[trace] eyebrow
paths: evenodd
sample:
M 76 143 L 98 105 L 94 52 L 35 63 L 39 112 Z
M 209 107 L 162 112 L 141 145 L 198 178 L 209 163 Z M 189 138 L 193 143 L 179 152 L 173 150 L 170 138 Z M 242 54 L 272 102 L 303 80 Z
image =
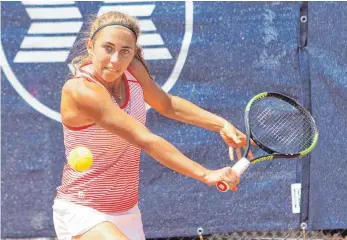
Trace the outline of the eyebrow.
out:
M 123 46 L 122 47 L 122 48 L 133 49 L 131 46 L 125 45 Z M 114 46 L 114 47 L 116 46 L 112 43 L 110 42 L 106 42 L 103 44 L 108 44 Z

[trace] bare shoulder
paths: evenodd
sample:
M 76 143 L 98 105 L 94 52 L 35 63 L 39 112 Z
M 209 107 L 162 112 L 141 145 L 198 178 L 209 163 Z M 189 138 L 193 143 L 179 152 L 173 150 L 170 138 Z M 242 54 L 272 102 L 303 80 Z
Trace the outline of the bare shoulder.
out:
M 64 85 L 62 92 L 62 107 L 69 109 L 75 109 L 75 111 L 79 111 L 83 109 L 89 109 L 99 107 L 103 104 L 108 102 L 112 102 L 111 98 L 109 94 L 105 88 L 96 83 L 88 81 L 83 78 L 76 78 L 68 80 Z
M 105 95 L 107 96 L 109 95 L 105 89 L 98 84 L 93 82 L 88 81 L 83 78 L 75 78 L 69 80 L 64 84 L 62 92 L 63 95 L 66 94 L 76 101 L 79 102 L 79 100 L 92 100 L 96 98 L 99 98 Z
M 170 106 L 171 102 L 170 95 L 165 92 L 151 77 L 147 71 L 147 70 L 140 60 L 134 58 L 130 64 L 129 68 L 132 72 L 134 76 L 140 84 L 142 88 L 144 94 L 144 98 L 147 104 L 148 104 L 160 113 L 165 113 Z
M 133 72 L 140 72 L 144 70 L 145 72 L 146 70 L 144 66 L 143 66 L 142 62 L 135 57 L 134 57 L 132 61 L 130 62 L 129 67 Z
M 141 61 L 136 58 L 135 58 L 130 62 L 129 67 L 129 68 L 135 76 L 134 77 L 138 80 L 140 84 L 142 84 L 149 80 L 152 80 L 144 65 L 143 65 Z
M 96 118 L 92 117 L 95 115 L 100 115 L 100 110 L 105 106 L 110 105 L 107 103 L 112 103 L 111 97 L 107 91 L 103 87 L 96 83 L 88 81 L 82 78 L 75 78 L 67 81 L 64 85 L 62 90 L 61 107 L 62 120 L 65 124 L 69 126 L 76 127 L 82 126 L 94 123 Z
M 82 80 L 83 79 L 74 78 L 69 80 L 64 84 L 64 85 L 62 89 L 61 102 L 61 107 L 60 105 L 61 111 L 62 121 L 65 125 L 73 127 L 77 127 L 89 124 L 90 122 L 84 117 L 79 113 L 77 102 L 75 101 L 75 97 L 78 93 L 77 92 L 79 88 L 78 87 L 78 86 Z

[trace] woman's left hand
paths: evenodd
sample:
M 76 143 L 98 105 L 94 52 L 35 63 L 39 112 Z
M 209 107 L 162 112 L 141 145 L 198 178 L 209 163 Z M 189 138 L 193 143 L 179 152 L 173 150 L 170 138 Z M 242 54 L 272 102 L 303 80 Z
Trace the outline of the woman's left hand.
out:
M 246 145 L 246 135 L 239 130 L 233 125 L 230 123 L 226 121 L 223 127 L 219 132 L 223 140 L 229 147 L 229 151 L 230 159 L 234 161 L 234 152 L 236 152 L 237 157 L 239 160 L 242 156 L 241 152 L 241 148 L 245 149 Z M 253 158 L 253 156 L 252 152 L 249 152 L 248 157 Z
M 233 148 L 238 148 L 247 146 L 246 145 L 246 135 L 237 129 L 235 126 L 228 122 L 225 122 L 224 126 L 221 129 L 219 133 L 226 144 Z

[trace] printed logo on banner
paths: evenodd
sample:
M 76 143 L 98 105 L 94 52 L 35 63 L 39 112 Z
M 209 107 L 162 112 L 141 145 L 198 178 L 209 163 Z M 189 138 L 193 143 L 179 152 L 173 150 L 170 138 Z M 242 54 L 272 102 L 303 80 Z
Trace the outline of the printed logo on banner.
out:
M 47 68 L 47 72 L 65 65 L 72 71 L 72 67 L 68 62 L 68 58 L 73 45 L 75 43 L 85 21 L 79 8 L 79 5 L 72 1 L 48 1 L 44 2 L 38 1 L 22 1 L 20 7 L 24 8 L 30 20 L 30 25 L 24 21 L 20 22 L 29 26 L 14 53 L 9 51 L 3 39 L 0 45 L 1 62 L 2 67 L 7 78 L 19 95 L 33 108 L 48 117 L 57 121 L 61 121 L 59 112 L 44 102 L 45 98 L 36 96 L 38 91 L 23 83 L 23 78 L 28 79 L 28 75 L 32 74 L 35 81 L 35 75 L 30 72 L 25 75 L 18 69 L 28 67 L 39 70 L 40 71 Z M 184 11 L 181 23 L 185 25 L 182 41 L 179 49 L 174 49 L 164 42 L 162 35 L 162 31 L 158 30 L 152 18 L 153 14 L 156 10 L 158 3 L 154 2 L 134 1 L 107 1 L 102 3 L 95 13 L 99 15 L 108 11 L 118 11 L 123 12 L 138 18 L 142 34 L 138 40 L 140 44 L 143 48 L 145 60 L 149 62 L 161 61 L 162 62 L 169 61 L 173 62 L 171 72 L 161 84 L 163 89 L 167 92 L 172 88 L 178 79 L 185 62 L 192 37 L 193 25 L 193 4 L 190 0 L 180 5 L 184 4 Z M 172 51 L 176 51 L 175 57 L 173 57 Z M 59 81 L 56 79 L 48 79 L 52 81 Z M 177 11 L 175 7 L 172 11 Z M 46 87 L 45 92 L 49 92 Z

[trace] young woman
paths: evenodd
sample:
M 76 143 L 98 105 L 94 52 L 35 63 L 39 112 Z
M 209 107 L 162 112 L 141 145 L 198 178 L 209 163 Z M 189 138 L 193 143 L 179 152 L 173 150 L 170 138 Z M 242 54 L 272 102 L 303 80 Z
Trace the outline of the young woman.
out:
M 53 206 L 55 230 L 59 239 L 145 239 L 142 227 L 141 215 L 137 205 L 138 197 L 140 150 L 142 150 L 162 164 L 178 172 L 209 185 L 214 185 L 222 179 L 230 184 L 231 189 L 235 190 L 240 178 L 230 167 L 214 170 L 209 170 L 185 156 L 171 144 L 145 127 L 146 112 L 145 103 L 166 117 L 198 126 L 220 133 L 223 140 L 230 146 L 237 149 L 245 146 L 245 135 L 224 119 L 200 108 L 187 100 L 167 94 L 153 81 L 141 53 L 141 48 L 136 44 L 140 33 L 139 25 L 133 17 L 117 12 L 109 12 L 100 16 L 92 23 L 86 45 L 88 54 L 73 61 L 76 68 L 76 76 L 65 83 L 62 91 L 61 108 L 66 156 L 75 146 L 85 146 L 93 152 L 93 165 L 88 171 L 78 172 L 66 164 L 63 171 L 62 184 L 57 189 L 57 195 Z

